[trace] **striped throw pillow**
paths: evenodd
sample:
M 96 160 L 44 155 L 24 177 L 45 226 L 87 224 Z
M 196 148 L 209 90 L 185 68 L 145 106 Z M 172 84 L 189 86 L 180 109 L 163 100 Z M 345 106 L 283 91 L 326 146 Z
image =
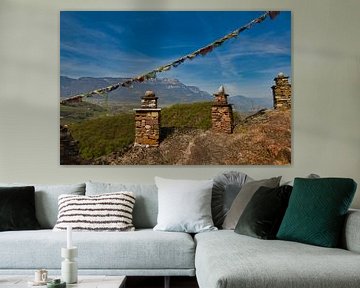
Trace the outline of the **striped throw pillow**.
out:
M 68 195 L 64 194 L 59 196 L 58 201 L 58 207 L 59 209 L 57 222 L 54 228 L 55 231 L 66 230 L 68 225 L 72 226 L 73 231 L 131 231 L 135 230 L 132 221 L 132 213 L 135 202 L 135 197 L 133 192 L 126 192 L 104 193 L 106 194 L 88 196 Z

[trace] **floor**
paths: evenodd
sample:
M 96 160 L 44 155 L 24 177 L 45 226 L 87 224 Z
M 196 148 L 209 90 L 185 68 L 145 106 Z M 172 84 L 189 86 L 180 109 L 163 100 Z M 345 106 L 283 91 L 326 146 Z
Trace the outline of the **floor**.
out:
M 126 288 L 133 288 L 137 287 L 146 288 L 163 288 L 164 286 L 164 277 L 134 277 L 128 276 L 126 282 Z M 173 288 L 198 288 L 197 282 L 195 277 L 171 277 L 170 280 L 170 287 Z

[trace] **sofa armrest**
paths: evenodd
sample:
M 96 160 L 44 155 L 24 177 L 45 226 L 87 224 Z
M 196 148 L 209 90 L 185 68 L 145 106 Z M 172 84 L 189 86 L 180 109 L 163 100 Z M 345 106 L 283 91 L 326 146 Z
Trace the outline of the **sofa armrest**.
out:
M 349 210 L 345 220 L 343 234 L 343 248 L 347 249 L 347 250 L 355 252 L 360 253 L 360 210 L 354 210 L 356 209 L 352 210 Z

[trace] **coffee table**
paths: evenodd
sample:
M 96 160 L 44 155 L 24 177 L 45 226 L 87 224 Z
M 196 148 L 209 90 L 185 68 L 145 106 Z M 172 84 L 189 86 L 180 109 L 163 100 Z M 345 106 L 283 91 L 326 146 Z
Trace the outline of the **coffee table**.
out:
M 67 284 L 67 288 L 124 288 L 125 286 L 126 276 L 94 276 L 80 275 L 78 278 L 78 283 L 74 284 Z M 33 276 L 14 276 L 16 275 L 8 276 L 4 276 L 0 275 L 0 288 L 22 288 L 26 287 L 43 288 L 47 286 L 28 286 L 28 282 L 33 280 Z M 57 278 L 50 275 L 51 279 Z

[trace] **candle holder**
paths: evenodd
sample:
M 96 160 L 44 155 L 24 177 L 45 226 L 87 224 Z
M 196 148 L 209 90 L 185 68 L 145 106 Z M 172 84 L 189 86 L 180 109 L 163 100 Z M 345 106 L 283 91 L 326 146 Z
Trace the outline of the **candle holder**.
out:
M 78 250 L 77 247 L 73 247 L 69 248 L 61 248 L 61 255 L 64 259 L 61 264 L 61 279 L 67 283 L 68 284 L 78 283 L 77 282 L 78 274 L 77 263 L 75 260 L 75 256 L 76 258 L 78 254 Z

